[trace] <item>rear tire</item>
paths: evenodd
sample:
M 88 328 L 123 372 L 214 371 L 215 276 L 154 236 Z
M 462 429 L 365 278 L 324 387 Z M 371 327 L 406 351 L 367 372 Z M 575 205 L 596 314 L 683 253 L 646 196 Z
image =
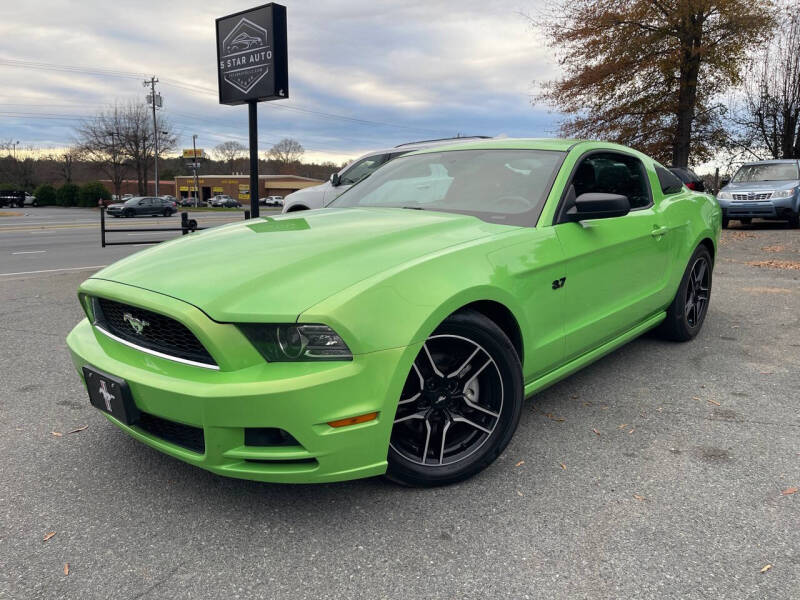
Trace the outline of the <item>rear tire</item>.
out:
M 415 360 L 398 403 L 388 454 L 387 478 L 405 485 L 426 487 L 451 484 L 471 477 L 491 464 L 508 444 L 519 422 L 524 396 L 521 366 L 514 347 L 502 330 L 492 321 L 476 311 L 463 310 L 447 318 L 426 341 Z
M 683 342 L 693 339 L 701 329 L 709 306 L 712 282 L 713 261 L 707 248 L 701 245 L 694 252 L 686 268 L 678 290 L 667 311 L 667 316 L 658 328 L 658 332 L 663 338 L 674 341 Z

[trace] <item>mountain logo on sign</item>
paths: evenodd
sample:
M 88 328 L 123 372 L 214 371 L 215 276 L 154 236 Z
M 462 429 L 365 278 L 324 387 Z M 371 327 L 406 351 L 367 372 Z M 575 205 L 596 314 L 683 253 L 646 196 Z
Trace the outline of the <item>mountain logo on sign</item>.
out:
M 267 37 L 267 30 L 246 18 L 242 18 L 224 39 L 222 45 L 219 67 L 222 73 L 222 79 L 243 93 L 247 93 L 268 73 L 272 56 L 272 52 L 269 48 Z

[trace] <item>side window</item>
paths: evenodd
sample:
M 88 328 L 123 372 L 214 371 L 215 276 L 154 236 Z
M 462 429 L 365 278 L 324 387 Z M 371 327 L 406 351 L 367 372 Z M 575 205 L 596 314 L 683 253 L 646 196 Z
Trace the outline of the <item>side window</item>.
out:
M 683 182 L 674 174 L 670 171 L 656 164 L 655 168 L 662 192 L 665 195 L 673 194 L 682 191 L 683 187 Z
M 357 162 L 344 172 L 341 177 L 341 184 L 348 185 L 356 183 L 371 173 L 388 159 L 388 154 L 380 154 L 367 157 Z
M 140 206 L 148 207 L 152 205 L 152 203 L 151 199 L 147 198 L 143 198 L 139 203 Z
M 631 209 L 644 208 L 651 204 L 648 179 L 644 166 L 639 159 L 628 155 L 609 152 L 592 154 L 580 163 L 573 176 L 572 183 L 575 188 L 576 196 L 585 193 L 601 193 L 618 194 L 627 196 L 631 205 Z

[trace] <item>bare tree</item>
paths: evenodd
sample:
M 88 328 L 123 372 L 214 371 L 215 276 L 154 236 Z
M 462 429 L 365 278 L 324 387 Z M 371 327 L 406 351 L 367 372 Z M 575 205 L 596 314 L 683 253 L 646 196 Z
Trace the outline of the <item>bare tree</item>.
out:
M 152 114 L 146 105 L 136 102 L 131 102 L 121 107 L 123 142 L 126 151 L 136 172 L 139 195 L 147 195 L 148 174 L 154 162 L 154 134 L 152 118 Z M 164 153 L 175 149 L 177 139 L 170 123 L 163 117 L 157 116 L 157 127 L 159 134 L 159 151 Z
M 237 159 L 242 158 L 247 150 L 247 147 L 240 143 L 235 141 L 228 141 L 219 144 L 214 147 L 214 154 L 217 160 L 227 162 L 229 171 L 232 173 L 234 170 L 234 165 Z
M 785 158 L 800 158 L 800 15 L 787 3 L 781 12 L 781 27 L 766 48 L 755 56 L 746 74 L 739 101 L 732 110 L 734 123 L 738 128 L 733 144 L 744 152 L 747 148 L 758 157 Z
M 303 147 L 298 141 L 291 138 L 284 138 L 271 147 L 268 153 L 269 158 L 285 165 L 299 161 L 305 151 Z
M 65 183 L 68 184 L 72 183 L 73 168 L 73 164 L 76 158 L 77 152 L 75 149 L 69 148 L 66 151 L 58 156 L 60 174 L 63 178 Z
M 84 121 L 77 127 L 78 147 L 83 157 L 94 164 L 98 168 L 110 179 L 116 195 L 120 198 L 122 183 L 130 168 L 130 162 L 124 138 L 127 128 L 123 109 L 116 105 L 102 111 L 93 119 Z

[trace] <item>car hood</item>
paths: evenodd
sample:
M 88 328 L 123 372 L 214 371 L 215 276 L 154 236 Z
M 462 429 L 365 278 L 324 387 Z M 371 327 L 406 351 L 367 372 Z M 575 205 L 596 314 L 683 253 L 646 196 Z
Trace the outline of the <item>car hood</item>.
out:
M 112 203 L 107 206 L 107 208 L 121 208 L 125 206 L 124 203 Z
M 777 190 L 790 189 L 797 186 L 800 182 L 800 181 L 796 180 L 771 181 L 744 182 L 738 183 L 733 181 L 721 189 L 724 191 L 731 192 L 773 190 Z
M 215 320 L 223 322 L 261 322 L 295 320 L 299 314 L 333 294 L 377 273 L 449 247 L 482 237 L 511 231 L 514 227 L 488 223 L 471 216 L 394 208 L 346 208 L 307 211 L 225 225 L 160 244 L 124 259 L 100 271 L 93 278 L 114 281 L 168 295 L 195 305 Z

